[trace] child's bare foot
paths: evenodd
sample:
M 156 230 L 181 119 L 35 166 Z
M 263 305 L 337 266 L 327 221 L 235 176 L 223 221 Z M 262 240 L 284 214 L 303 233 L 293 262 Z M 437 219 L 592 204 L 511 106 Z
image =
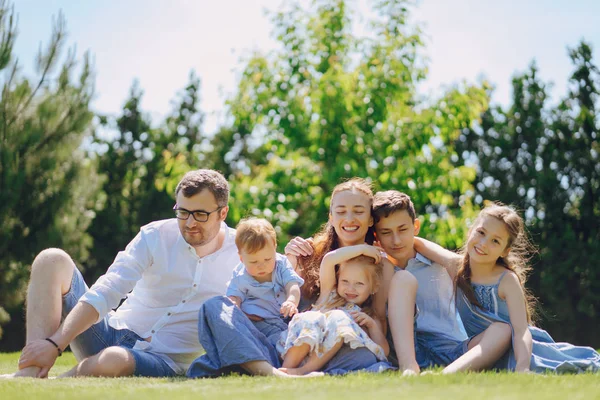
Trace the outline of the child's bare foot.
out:
M 421 375 L 441 375 L 442 373 L 443 372 L 432 370 L 428 370 L 421 372 L 420 376 Z
M 403 371 L 402 374 L 403 377 L 410 376 L 415 376 L 419 375 L 419 372 L 415 371 L 411 369 L 407 369 Z
M 286 377 L 295 378 L 308 378 L 315 377 L 324 376 L 324 372 L 315 371 L 308 373 L 304 372 L 302 369 L 298 368 L 280 368 L 277 370 L 286 375 Z

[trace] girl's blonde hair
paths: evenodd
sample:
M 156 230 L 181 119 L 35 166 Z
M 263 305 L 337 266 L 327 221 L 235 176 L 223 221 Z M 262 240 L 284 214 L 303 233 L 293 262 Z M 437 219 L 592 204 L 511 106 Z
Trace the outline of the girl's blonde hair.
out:
M 374 319 L 376 314 L 372 304 L 374 295 L 381 286 L 381 282 L 383 278 L 383 264 L 381 261 L 377 263 L 371 256 L 360 255 L 342 263 L 338 266 L 336 266 L 336 285 L 334 295 L 327 299 L 322 303 L 315 305 L 312 309 L 325 311 L 335 309 L 343 306 L 348 302 L 337 293 L 337 283 L 339 279 L 340 272 L 346 264 L 355 263 L 361 266 L 366 273 L 371 293 L 367 299 L 360 306 L 362 311 Z
M 519 215 L 516 210 L 501 203 L 493 203 L 481 210 L 478 216 L 471 227 L 468 232 L 467 238 L 471 237 L 473 230 L 484 217 L 489 216 L 503 222 L 509 234 L 508 241 L 506 247 L 509 250 L 506 257 L 499 257 L 496 263 L 515 273 L 523 289 L 525 296 L 526 309 L 528 322 L 532 325 L 535 320 L 535 308 L 536 300 L 534 296 L 526 289 L 525 284 L 531 269 L 529 262 L 536 252 L 536 248 L 528 238 L 523 219 Z M 456 276 L 456 288 L 461 289 L 471 303 L 480 306 L 482 305 L 478 302 L 471 284 L 471 276 L 470 259 L 465 245 L 462 250 L 463 259 Z
M 319 275 L 320 265 L 323 258 L 328 252 L 339 248 L 339 243 L 337 234 L 333 226 L 328 221 L 315 236 L 313 242 L 314 251 L 312 255 L 298 258 L 298 271 L 304 277 L 305 282 L 302 288 L 302 296 L 307 299 L 316 300 L 320 292 L 319 285 Z M 370 201 L 370 207 L 369 212 L 372 213 L 373 193 L 371 183 L 361 178 L 353 178 L 335 186 L 332 193 L 331 202 L 333 205 L 333 199 L 336 194 L 345 191 L 357 191 L 366 194 Z M 374 239 L 373 227 L 369 227 L 365 240 L 367 244 L 372 244 Z

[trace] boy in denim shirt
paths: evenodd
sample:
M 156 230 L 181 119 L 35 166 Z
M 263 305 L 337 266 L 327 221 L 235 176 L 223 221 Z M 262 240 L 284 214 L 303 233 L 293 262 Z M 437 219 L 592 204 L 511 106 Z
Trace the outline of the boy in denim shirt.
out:
M 297 308 L 300 300 L 300 286 L 305 282 L 295 271 L 285 256 L 276 253 L 276 233 L 272 225 L 265 219 L 250 218 L 242 220 L 236 228 L 236 242 L 241 262 L 235 269 L 226 294 L 253 322 L 257 329 L 267 336 L 272 343 L 276 343 L 281 332 L 287 329 L 287 324 L 284 319 L 288 319 L 298 312 Z

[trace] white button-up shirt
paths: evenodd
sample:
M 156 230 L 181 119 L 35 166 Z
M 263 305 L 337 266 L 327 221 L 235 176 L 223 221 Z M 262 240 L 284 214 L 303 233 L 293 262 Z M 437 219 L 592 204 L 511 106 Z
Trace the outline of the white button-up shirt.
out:
M 198 339 L 198 310 L 205 300 L 218 295 L 225 295 L 228 281 L 239 260 L 235 239 L 235 231 L 222 222 L 221 229 L 225 231 L 225 239 L 220 249 L 202 258 L 198 257 L 193 247 L 188 244 L 181 235 L 176 218 L 153 222 L 141 228 L 139 233 L 117 257 L 111 266 L 83 296 L 80 300 L 92 305 L 99 313 L 99 321 L 109 314 L 108 324 L 113 328 L 131 330 L 150 341 L 138 341 L 134 348 L 147 350 L 158 354 L 178 373 L 184 373 L 192 361 L 201 354 L 203 350 Z M 126 300 L 116 311 L 112 311 L 125 296 Z

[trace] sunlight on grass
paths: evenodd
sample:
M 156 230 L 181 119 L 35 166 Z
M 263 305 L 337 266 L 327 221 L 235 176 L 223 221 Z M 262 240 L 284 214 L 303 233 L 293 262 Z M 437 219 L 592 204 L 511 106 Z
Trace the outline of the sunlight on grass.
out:
M 574 376 L 498 374 L 494 373 L 474 374 L 462 374 L 451 376 L 431 375 L 407 378 L 402 378 L 396 373 L 374 374 L 356 374 L 344 377 L 330 377 L 300 380 L 239 376 L 205 380 L 130 378 L 109 379 L 105 378 L 84 378 L 57 380 L 0 380 L 0 398 L 14 400 L 37 398 L 75 400 L 101 398 L 162 399 L 168 396 L 169 400 L 210 398 L 221 399 L 306 399 L 315 400 L 336 399 L 351 400 L 416 398 L 421 399 L 497 399 L 504 398 L 530 400 L 539 399 L 588 399 L 600 398 L 600 376 L 588 374 Z M 0 374 L 14 371 L 19 354 L 0 354 Z M 63 372 L 75 364 L 75 360 L 69 352 L 58 360 L 51 376 Z

